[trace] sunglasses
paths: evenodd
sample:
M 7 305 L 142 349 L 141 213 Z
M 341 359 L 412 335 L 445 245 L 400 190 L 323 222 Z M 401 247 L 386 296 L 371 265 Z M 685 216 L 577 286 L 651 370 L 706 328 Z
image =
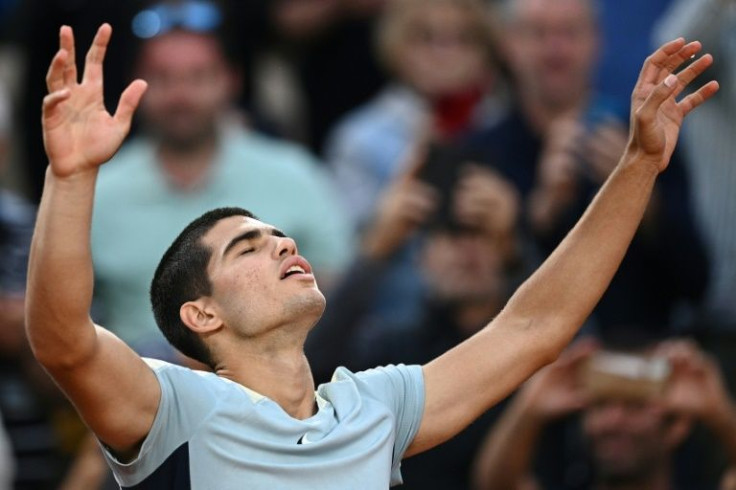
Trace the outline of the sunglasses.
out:
M 135 36 L 144 39 L 149 39 L 166 33 L 176 28 L 180 28 L 195 32 L 209 32 L 219 27 L 222 21 L 222 14 L 219 8 L 212 3 L 200 0 L 189 0 L 182 3 L 168 4 L 159 4 L 140 12 L 133 18 L 131 27 Z

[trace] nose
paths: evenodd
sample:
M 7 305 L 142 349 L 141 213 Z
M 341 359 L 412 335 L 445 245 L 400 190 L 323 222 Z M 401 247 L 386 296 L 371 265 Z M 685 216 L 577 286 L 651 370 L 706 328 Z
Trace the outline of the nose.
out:
M 298 253 L 298 249 L 296 243 L 292 238 L 288 237 L 277 237 L 276 245 L 274 250 L 278 258 L 287 255 L 295 255 Z

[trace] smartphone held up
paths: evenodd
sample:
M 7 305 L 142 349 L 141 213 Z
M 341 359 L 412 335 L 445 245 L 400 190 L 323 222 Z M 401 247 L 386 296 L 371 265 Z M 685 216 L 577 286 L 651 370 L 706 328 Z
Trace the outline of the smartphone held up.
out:
M 588 359 L 582 370 L 582 383 L 586 392 L 592 399 L 611 398 L 620 398 L 638 400 L 645 400 L 654 398 L 662 394 L 665 388 L 671 372 L 671 366 L 665 358 L 607 351 L 599 351 Z

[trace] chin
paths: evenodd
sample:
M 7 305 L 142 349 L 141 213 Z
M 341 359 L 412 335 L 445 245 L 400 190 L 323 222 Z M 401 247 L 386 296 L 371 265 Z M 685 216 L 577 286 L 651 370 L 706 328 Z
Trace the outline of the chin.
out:
M 321 317 L 325 309 L 326 303 L 325 297 L 319 289 L 313 288 L 293 297 L 284 303 L 284 307 L 288 316 L 299 322 L 303 321 L 312 325 L 316 324 Z

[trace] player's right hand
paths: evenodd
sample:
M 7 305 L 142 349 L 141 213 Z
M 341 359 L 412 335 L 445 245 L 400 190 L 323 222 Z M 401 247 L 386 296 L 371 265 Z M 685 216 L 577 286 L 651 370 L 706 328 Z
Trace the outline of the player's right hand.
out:
M 115 115 L 110 115 L 105 108 L 103 97 L 103 73 L 102 66 L 112 29 L 109 24 L 103 24 L 98 30 L 86 58 L 82 81 L 78 81 L 75 58 L 74 38 L 71 27 L 63 26 L 60 30 L 60 48 L 52 60 L 46 79 L 49 94 L 44 98 L 42 118 L 44 144 L 50 163 L 52 172 L 57 176 L 64 177 L 95 168 L 111 158 L 121 145 L 129 130 L 133 114 L 147 86 L 143 80 L 133 81 L 122 94 Z

